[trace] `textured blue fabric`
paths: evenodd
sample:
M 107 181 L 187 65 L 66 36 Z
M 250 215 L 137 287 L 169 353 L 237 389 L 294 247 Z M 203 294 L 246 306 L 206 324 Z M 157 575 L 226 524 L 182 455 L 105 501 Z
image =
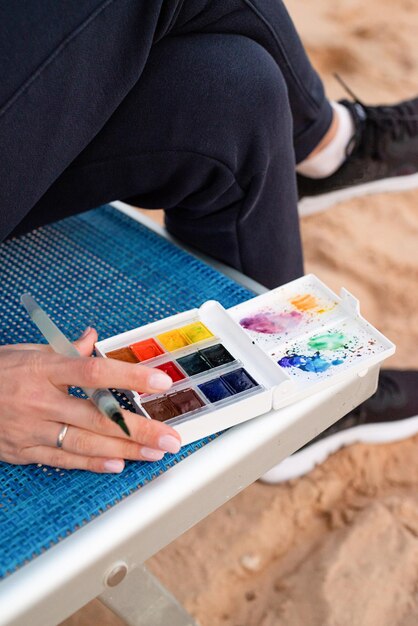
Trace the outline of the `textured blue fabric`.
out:
M 0 245 L 0 344 L 24 342 L 40 342 L 39 334 L 19 303 L 19 296 L 28 290 L 51 315 L 67 336 L 75 339 L 86 326 L 93 325 L 103 338 L 197 306 L 209 299 L 216 299 L 228 308 L 254 295 L 172 244 L 111 207 L 107 206 L 56 223 Z M 0 463 L 0 578 L 6 576 L 98 515 L 207 443 L 208 438 L 183 447 L 177 455 L 165 455 L 163 460 L 153 463 L 129 462 L 121 475 L 100 475 L 77 471 L 68 471 L 41 466 L 16 466 Z

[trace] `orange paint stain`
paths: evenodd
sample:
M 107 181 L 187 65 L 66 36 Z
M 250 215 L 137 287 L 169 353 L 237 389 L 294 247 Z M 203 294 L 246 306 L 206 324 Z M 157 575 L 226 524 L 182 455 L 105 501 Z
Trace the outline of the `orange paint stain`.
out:
M 295 298 L 290 301 L 292 305 L 300 311 L 307 311 L 319 308 L 318 307 L 318 303 L 317 299 L 313 296 L 309 294 L 305 294 L 300 296 L 296 296 Z
M 319 302 L 317 298 L 311 294 L 304 294 L 302 295 L 298 295 L 290 300 L 291 304 L 297 309 L 302 312 L 310 312 L 318 314 L 322 314 L 327 312 L 331 310 L 336 306 L 336 302 L 331 303 L 325 306 L 323 302 Z

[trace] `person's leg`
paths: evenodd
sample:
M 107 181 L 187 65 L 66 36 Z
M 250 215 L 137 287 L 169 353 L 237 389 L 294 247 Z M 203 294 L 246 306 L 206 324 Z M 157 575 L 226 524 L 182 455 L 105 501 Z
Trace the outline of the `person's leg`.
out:
M 62 0 L 44 0 L 40 2 L 6 0 L 0 3 L 0 213 L 0 242 L 31 209 L 57 178 L 90 142 L 139 79 L 152 45 L 167 33 L 184 0 Z
M 287 87 L 293 124 L 293 140 L 296 162 L 302 161 L 315 149 L 331 126 L 333 115 L 332 107 L 326 97 L 322 81 L 311 64 L 295 27 L 282 0 L 195 0 L 191 2 L 185 2 L 179 14 L 170 34 L 205 32 L 209 33 L 238 34 L 255 41 L 269 53 L 280 69 Z
M 184 241 L 246 273 L 265 285 L 272 287 L 300 276 L 303 271 L 297 211 L 295 165 L 292 144 L 292 123 L 286 87 L 278 66 L 264 48 L 248 38 L 235 35 L 194 35 L 165 38 L 153 48 L 141 78 L 98 135 L 51 187 L 14 234 L 50 220 L 53 213 L 63 215 L 93 207 L 110 200 L 128 198 L 137 205 L 150 208 L 165 207 L 168 229 Z
M 5 216 L 0 223 L 0 238 L 15 224 L 97 133 L 140 76 L 152 44 L 171 32 L 181 34 L 204 32 L 238 34 L 256 41 L 269 52 L 281 69 L 287 85 L 296 135 L 297 153 L 301 129 L 309 128 L 307 151 L 315 144 L 330 120 L 330 111 L 319 79 L 311 67 L 283 3 L 278 0 L 165 0 L 146 1 L 142 0 L 89 0 L 81 5 L 74 0 L 58 3 L 48 0 L 42 3 L 22 3 L 18 10 L 13 2 L 4 2 L 0 8 L 0 57 L 3 67 L 0 89 L 0 135 L 2 139 L 0 170 L 4 175 L 0 191 L 0 199 Z
M 297 230 L 295 208 L 295 193 L 293 181 L 294 162 L 292 146 L 288 143 L 286 134 L 292 125 L 288 112 L 282 119 L 286 132 L 273 133 L 269 144 L 263 138 L 264 144 L 259 146 L 259 155 L 264 151 L 264 171 L 251 172 L 251 186 L 247 174 L 252 170 L 246 162 L 247 172 L 243 169 L 243 163 L 231 163 L 234 177 L 239 167 L 238 183 L 241 187 L 241 200 L 237 199 L 237 190 L 219 193 L 215 184 L 210 187 L 215 197 L 209 198 L 210 192 L 205 188 L 200 196 L 205 206 L 204 217 L 201 209 L 192 217 L 191 203 L 171 211 L 168 217 L 168 224 L 172 231 L 203 249 L 244 270 L 270 285 L 274 285 L 299 275 L 302 270 L 299 236 Z M 148 31 L 160 26 L 159 37 L 170 31 L 172 36 L 188 33 L 194 36 L 201 31 L 211 36 L 219 33 L 247 39 L 258 44 L 267 53 L 260 63 L 265 63 L 267 56 L 277 65 L 277 81 L 273 75 L 264 84 L 263 108 L 257 112 L 254 103 L 246 102 L 252 118 L 259 115 L 258 128 L 270 127 L 262 117 L 271 115 L 271 108 L 277 113 L 275 98 L 269 107 L 265 101 L 270 95 L 269 89 L 284 92 L 282 72 L 287 85 L 293 122 L 297 129 L 297 135 L 294 141 L 298 151 L 298 142 L 304 153 L 314 146 L 330 122 L 330 108 L 325 98 L 320 80 L 311 67 L 294 28 L 282 2 L 275 0 L 231 0 L 227 3 L 220 0 L 195 0 L 186 3 L 172 2 L 162 17 L 159 13 L 159 8 L 155 2 L 149 16 Z M 42 154 L 46 166 L 35 185 L 35 194 L 39 195 L 39 191 L 49 178 L 54 180 L 69 154 L 67 142 L 72 149 L 74 141 L 79 147 L 86 142 L 88 132 L 94 134 L 115 106 L 114 94 L 119 100 L 127 88 L 127 80 L 123 69 L 122 87 L 117 81 L 110 103 L 100 108 L 95 92 L 102 92 L 103 77 L 100 71 L 95 75 L 95 66 L 109 64 L 109 59 L 99 54 L 101 50 L 92 50 L 85 62 L 94 78 L 94 93 L 92 107 L 94 114 L 99 110 L 103 115 L 92 115 L 94 119 L 85 121 L 81 109 L 88 109 L 86 99 L 86 84 L 81 80 L 77 92 L 80 99 L 78 117 L 71 88 L 74 75 L 70 73 L 71 83 L 60 87 L 62 93 L 69 87 L 69 96 L 66 106 L 70 115 L 64 127 L 71 130 L 63 151 L 61 131 L 52 133 L 53 143 L 43 140 L 46 150 Z M 54 186 L 43 201 L 36 208 L 35 214 L 43 213 L 48 220 L 52 217 L 47 198 L 56 197 L 54 216 L 58 214 L 58 208 L 70 201 L 69 213 L 82 206 L 89 207 L 98 194 L 103 201 L 122 196 L 127 175 L 116 181 L 116 174 L 110 177 L 112 190 L 100 180 L 97 189 L 83 187 L 83 202 L 79 202 L 72 186 L 70 198 L 61 198 L 60 190 L 65 188 L 67 173 Z M 107 2 L 98 4 L 92 18 L 88 16 L 82 23 L 81 34 L 93 25 L 95 38 L 100 39 L 109 23 L 100 19 L 113 3 Z M 80 26 L 74 31 L 67 27 L 70 33 L 70 46 L 66 45 L 64 53 L 60 49 L 60 55 L 65 57 L 64 74 L 68 63 L 78 66 L 76 62 L 85 42 L 80 35 Z M 270 197 L 275 209 L 271 210 L 264 206 L 265 220 L 275 235 L 272 244 L 265 243 L 263 256 L 259 250 L 264 234 L 258 214 L 259 206 L 266 204 L 266 194 Z M 142 57 L 132 53 L 132 28 L 127 31 L 127 54 L 132 56 L 130 67 L 138 62 L 138 78 L 151 43 L 149 37 L 139 47 Z M 248 85 L 251 94 L 252 81 L 258 74 L 257 59 L 252 64 L 250 55 L 249 68 L 240 68 L 244 85 Z M 20 207 L 18 189 L 15 183 L 16 193 L 8 193 L 9 199 L 16 208 L 13 221 L 17 223 L 24 209 Z M 251 242 L 229 245 L 229 240 L 244 229 L 251 234 Z M 130 20 L 134 17 L 124 4 L 111 17 L 123 23 L 123 15 Z M 241 144 L 245 143 L 245 126 L 240 126 L 240 118 L 238 115 L 231 131 L 232 136 L 243 135 Z M 125 120 L 125 132 L 129 124 L 138 125 L 138 118 L 142 117 L 141 102 L 132 117 Z M 228 65 L 219 58 L 219 75 L 228 81 Z M 225 132 L 220 140 L 220 123 L 213 127 L 214 141 L 225 142 Z M 240 227 L 234 235 L 230 229 L 236 229 L 234 220 L 240 203 Z M 138 171 L 129 182 L 134 192 L 143 188 L 137 187 Z M 48 104 L 39 109 L 41 120 L 48 119 Z M 165 196 L 158 193 L 158 197 L 148 198 L 148 203 L 161 205 L 159 199 Z M 98 144 L 94 141 L 92 149 L 87 149 L 87 158 L 95 159 L 93 153 Z M 26 162 L 33 165 L 33 150 L 28 148 Z M 276 171 L 279 152 L 282 160 L 279 176 L 271 173 Z M 20 225 L 20 229 L 36 222 L 33 216 Z M 186 88 L 183 95 L 195 86 L 185 76 Z M 74 55 L 68 59 L 68 49 L 76 40 Z M 45 98 L 45 89 L 35 89 L 37 97 Z M 175 114 L 183 109 L 183 102 L 177 99 Z M 161 135 L 153 134 L 154 146 L 159 144 Z M 162 107 L 160 101 L 156 108 L 157 117 L 161 117 Z M 218 93 L 223 99 L 228 91 L 227 86 Z M 223 243 L 220 235 L 228 230 L 228 236 Z M 74 160 L 69 170 L 76 170 L 79 166 Z M 188 195 L 187 182 L 180 196 Z M 28 192 L 25 184 L 23 194 L 28 202 Z M 113 78 L 115 69 L 110 62 L 110 74 Z M 51 103 L 58 95 L 52 90 Z M 195 82 L 204 80 L 204 76 L 197 76 Z M 47 76 L 45 82 L 48 87 L 51 76 Z M 176 178 L 177 193 L 181 182 Z M 252 167 L 258 162 L 256 156 L 252 161 Z M 82 118 L 81 127 L 77 128 L 80 116 Z M 202 108 L 202 102 L 197 102 L 197 108 Z M 230 102 L 229 106 L 236 107 L 236 102 Z M 299 141 L 303 133 L 305 142 Z M 173 68 L 174 76 L 179 68 Z M 242 188 L 242 179 L 247 187 Z M 197 197 L 196 188 L 192 197 Z M 5 226 L 10 228 L 10 219 Z M 142 12 L 146 11 L 140 2 Z M 265 169 L 269 162 L 269 172 Z M 218 216 L 221 211 L 223 220 Z M 158 73 L 160 67 L 154 67 Z M 157 170 L 161 165 L 155 164 Z M 211 216 L 212 211 L 218 214 Z M 207 136 L 203 143 L 207 144 Z M 141 31 L 138 26 L 138 36 Z
M 330 103 L 326 98 L 321 80 L 311 66 L 294 26 L 281 0 L 231 0 L 227 2 L 208 0 L 196 0 L 183 6 L 173 30 L 194 32 L 198 29 L 208 32 L 238 32 L 261 44 L 272 56 L 283 74 L 288 90 L 294 129 L 294 144 L 299 174 L 297 180 L 300 215 L 306 214 L 327 208 L 340 201 L 366 194 L 416 188 L 418 184 L 418 98 L 383 106 L 368 106 L 361 102 L 347 89 L 353 99 Z
M 42 10 L 33 5 L 24 6 L 23 11 L 28 9 L 34 39 L 41 42 L 32 52 L 33 64 L 19 63 L 19 80 L 28 73 L 28 78 L 19 87 L 5 82 L 4 93 L 10 96 L 4 106 L 0 124 L 6 147 L 1 153 L 0 170 L 8 173 L 1 188 L 2 214 L 0 233 L 1 238 L 33 207 L 33 201 L 58 178 L 66 163 L 101 127 L 140 75 L 152 43 L 164 36 L 189 32 L 193 37 L 200 32 L 245 37 L 258 43 L 272 58 L 286 82 L 294 127 L 294 140 L 297 160 L 314 149 L 331 122 L 331 108 L 325 97 L 321 83 L 310 64 L 282 2 L 273 0 L 190 0 L 186 4 L 180 0 L 161 3 L 90 1 L 81 13 L 74 1 L 66 4 L 78 18 L 64 18 L 61 30 L 51 38 L 51 32 L 41 30 L 44 23 L 56 25 L 59 21 L 54 13 L 61 10 L 62 5 L 51 5 L 51 19 L 44 22 Z M 13 24 L 13 12 L 2 4 L 1 58 L 7 59 L 6 31 L 12 34 L 13 43 L 20 40 L 21 17 Z M 20 49 L 20 54 L 10 54 L 10 68 L 26 56 Z M 185 237 L 195 235 L 186 223 L 188 216 L 183 212 Z M 130 121 L 134 123 L 141 117 L 141 103 Z M 291 272 L 285 269 L 283 275 L 290 276 L 300 271 L 300 267 Z M 87 206 L 91 206 L 89 194 L 85 189 Z M 163 115 L 163 107 L 161 102 L 156 111 Z M 270 260 L 265 254 L 263 263 L 266 267 Z M 286 227 L 286 221 L 279 217 L 279 224 Z M 296 249 L 299 245 L 298 237 L 293 237 Z M 55 211 L 47 219 L 52 219 L 58 215 Z M 271 285 L 283 279 L 277 276 Z M 114 191 L 121 189 L 120 180 Z M 78 209 L 75 202 L 70 211 Z M 93 199 L 98 190 L 92 190 Z

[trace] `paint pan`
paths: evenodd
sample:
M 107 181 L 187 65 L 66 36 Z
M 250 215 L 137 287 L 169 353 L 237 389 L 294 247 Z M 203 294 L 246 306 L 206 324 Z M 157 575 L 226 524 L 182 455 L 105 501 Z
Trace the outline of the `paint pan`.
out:
M 165 394 L 148 394 L 135 390 L 130 390 L 130 399 L 141 413 L 149 418 L 168 423 L 178 430 L 184 443 L 198 439 L 266 412 L 272 408 L 273 389 L 289 384 L 290 376 L 278 367 L 262 350 L 252 344 L 240 326 L 235 323 L 219 303 L 207 302 L 200 309 L 186 312 L 171 317 L 96 343 L 97 353 L 108 358 L 126 358 L 126 349 L 130 350 L 138 361 L 166 372 L 173 380 L 173 387 Z
M 109 358 L 126 362 L 134 363 L 138 363 L 139 361 L 138 359 L 129 347 L 123 347 L 118 349 L 110 351 L 105 355 Z
M 164 372 L 171 378 L 174 383 L 186 378 L 185 372 L 184 374 L 179 367 L 175 365 L 175 363 L 170 361 L 159 364 L 161 365 L 156 365 L 156 367 Z
M 148 360 L 156 357 L 164 353 L 164 351 L 158 343 L 152 338 L 131 344 L 129 348 L 140 362 Z

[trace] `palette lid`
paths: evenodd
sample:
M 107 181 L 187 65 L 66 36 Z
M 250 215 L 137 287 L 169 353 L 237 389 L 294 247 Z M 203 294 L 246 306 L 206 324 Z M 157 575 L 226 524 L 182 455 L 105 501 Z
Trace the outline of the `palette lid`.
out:
M 287 372 L 295 384 L 292 402 L 303 398 L 323 388 L 328 387 L 355 374 L 362 375 L 371 367 L 380 363 L 395 352 L 395 345 L 361 316 L 359 301 L 344 288 L 339 297 L 312 273 L 227 310 L 231 316 L 241 327 L 253 342 L 274 360 L 277 367 Z M 278 394 L 274 394 L 274 408 L 279 408 L 289 401 L 289 396 L 284 398 Z

